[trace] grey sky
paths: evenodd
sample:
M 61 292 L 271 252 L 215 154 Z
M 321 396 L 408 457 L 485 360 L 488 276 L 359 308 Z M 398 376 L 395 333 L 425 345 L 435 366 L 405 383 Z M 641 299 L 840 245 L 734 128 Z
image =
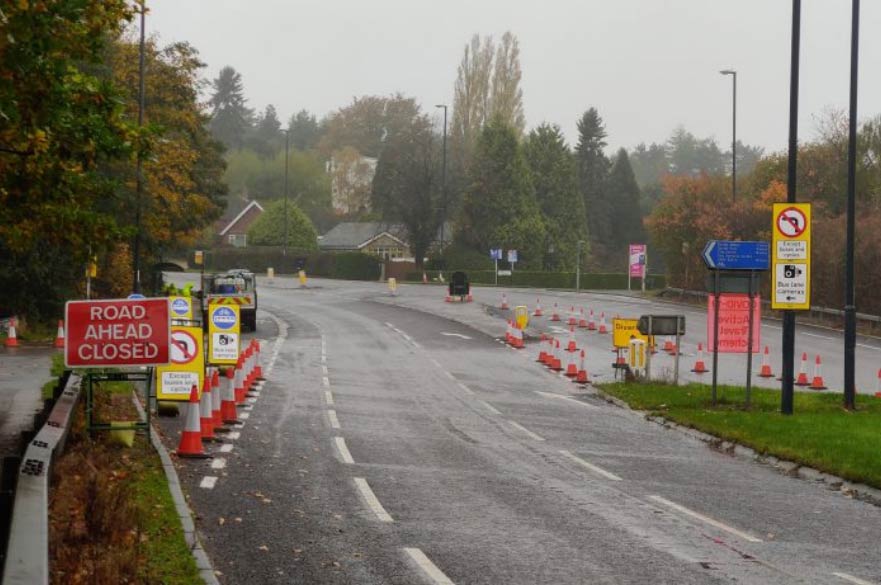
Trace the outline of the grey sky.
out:
M 666 139 L 679 123 L 698 136 L 714 136 L 723 148 L 731 141 L 731 81 L 717 72 L 729 66 L 738 70 L 738 137 L 745 142 L 776 150 L 786 146 L 787 132 L 791 2 L 787 0 L 551 0 L 527 2 L 519 0 L 376 0 L 371 2 L 314 0 L 147 0 L 151 11 L 146 29 L 164 41 L 187 40 L 197 48 L 208 66 L 205 76 L 212 77 L 226 64 L 241 72 L 250 106 L 260 109 L 272 102 L 283 119 L 303 107 L 321 116 L 349 102 L 354 95 L 402 93 L 416 97 L 426 110 L 438 103 L 452 103 L 452 88 L 464 45 L 474 32 L 498 37 L 509 28 L 520 40 L 524 103 L 529 128 L 543 121 L 560 124 L 571 143 L 576 140 L 575 121 L 586 108 L 596 106 L 606 122 L 610 148 Z M 816 116 L 826 108 L 847 108 L 851 2 L 847 0 L 803 0 L 800 138 L 812 137 Z M 860 118 L 881 113 L 881 34 L 881 2 L 863 2 L 860 59 Z

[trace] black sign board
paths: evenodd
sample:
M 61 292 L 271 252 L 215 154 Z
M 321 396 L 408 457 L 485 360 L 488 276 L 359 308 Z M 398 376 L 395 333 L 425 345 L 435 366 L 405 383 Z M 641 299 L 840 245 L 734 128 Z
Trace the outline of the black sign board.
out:
M 706 278 L 706 283 L 707 291 L 711 293 L 734 293 L 751 294 L 759 289 L 759 281 L 760 273 L 756 272 L 720 272 L 718 275 L 718 284 L 719 290 L 716 292 L 716 274 L 710 271 Z M 750 278 L 754 282 L 750 288 Z
M 685 334 L 685 315 L 644 315 L 639 318 L 637 329 L 642 335 L 648 335 L 673 336 L 677 335 L 681 336 Z

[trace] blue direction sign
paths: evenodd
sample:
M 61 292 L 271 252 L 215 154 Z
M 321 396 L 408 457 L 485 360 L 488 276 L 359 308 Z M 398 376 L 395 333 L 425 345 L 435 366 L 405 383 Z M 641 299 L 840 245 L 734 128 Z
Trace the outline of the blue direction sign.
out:
M 732 241 L 710 240 L 704 248 L 702 256 L 705 263 L 710 269 L 731 270 L 746 270 L 765 271 L 769 269 L 770 263 L 770 243 L 760 241 Z

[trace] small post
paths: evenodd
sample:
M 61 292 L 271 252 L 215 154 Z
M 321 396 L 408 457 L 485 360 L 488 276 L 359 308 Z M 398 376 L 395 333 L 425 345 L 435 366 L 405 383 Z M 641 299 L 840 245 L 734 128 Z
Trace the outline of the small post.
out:
M 642 274 L 641 285 L 642 293 L 646 293 L 646 280 L 648 272 L 648 262 L 647 258 L 648 252 L 648 247 L 649 246 L 645 245 L 644 252 L 644 262 L 642 270 Z
M 713 407 L 717 402 L 718 357 L 719 318 L 720 308 L 720 277 L 719 270 L 714 270 L 714 301 L 715 305 L 713 329 L 714 333 L 713 346 L 712 391 L 711 389 Z
M 652 315 L 648 315 L 648 339 L 647 343 L 646 356 L 645 377 L 646 381 L 651 381 L 651 360 L 653 336 Z
M 748 330 L 747 359 L 747 376 L 746 383 L 745 406 L 748 410 L 750 408 L 752 375 L 753 349 L 753 330 L 754 308 L 754 286 L 755 272 L 750 270 L 749 279 L 748 297 L 749 307 Z
M 681 338 L 680 333 L 680 319 L 681 317 L 677 315 L 676 332 L 674 353 L 675 351 L 674 360 L 674 385 L 678 386 L 679 380 L 679 373 L 680 351 L 680 342 Z

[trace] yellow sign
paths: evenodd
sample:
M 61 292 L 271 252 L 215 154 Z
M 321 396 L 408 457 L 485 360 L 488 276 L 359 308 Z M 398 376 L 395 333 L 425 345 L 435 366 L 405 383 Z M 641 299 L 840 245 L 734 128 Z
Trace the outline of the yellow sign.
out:
M 205 370 L 203 347 L 203 330 L 199 327 L 195 327 L 172 325 L 171 330 L 170 364 L 166 366 L 157 366 L 156 371 L 157 399 L 163 401 L 188 401 L 193 384 L 201 394 Z
M 616 348 L 628 348 L 630 343 L 631 339 L 638 339 L 648 343 L 649 338 L 638 331 L 638 319 L 630 319 L 616 318 L 612 320 L 613 338 L 613 346 Z
M 392 277 L 389 277 L 387 281 L 389 290 L 394 293 L 397 289 L 397 283 L 396 278 Z
M 514 317 L 519 329 L 523 330 L 527 327 L 529 320 L 529 312 L 527 306 L 518 306 L 514 308 Z
M 773 207 L 772 224 L 772 265 L 771 276 L 773 284 L 771 299 L 772 309 L 797 310 L 810 310 L 811 221 L 811 204 L 775 203 Z
M 241 344 L 240 331 L 241 322 L 240 317 L 240 309 L 238 305 L 223 305 L 211 303 L 208 309 L 208 363 L 212 365 L 232 365 L 236 363 L 239 357 Z
M 197 250 L 194 254 L 194 264 L 198 265 L 202 265 L 203 263 L 203 251 L 199 250 Z
M 305 271 L 301 270 L 298 272 L 298 276 L 299 280 L 301 286 L 306 286 L 307 281 L 307 277 Z
M 178 319 L 183 320 L 191 320 L 193 319 L 191 298 L 183 296 L 169 296 L 171 312 L 170 316 L 172 320 Z

